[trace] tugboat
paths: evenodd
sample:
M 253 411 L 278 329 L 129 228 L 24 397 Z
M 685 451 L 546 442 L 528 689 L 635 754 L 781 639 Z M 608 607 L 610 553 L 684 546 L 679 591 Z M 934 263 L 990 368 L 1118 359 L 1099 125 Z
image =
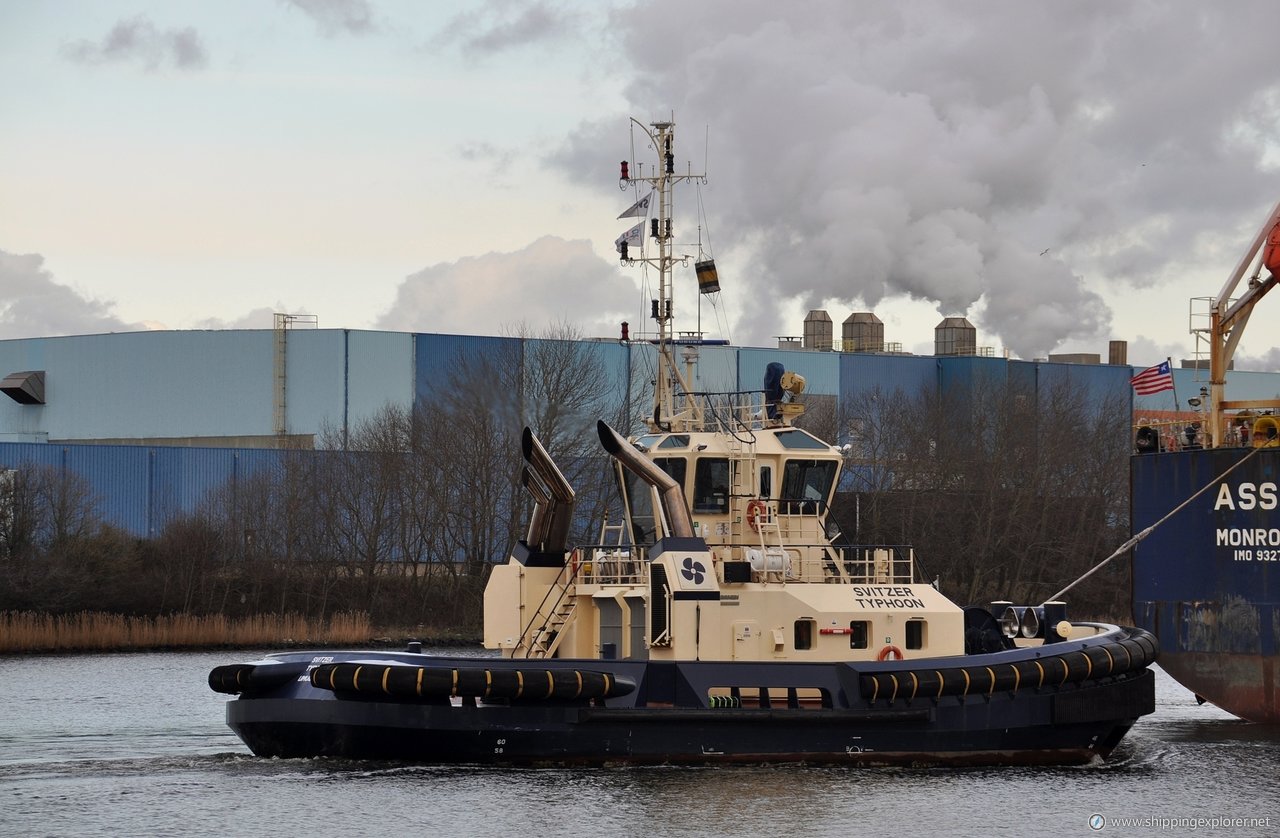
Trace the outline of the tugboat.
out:
M 622 163 L 622 182 L 648 185 L 656 202 L 649 254 L 633 258 L 625 241 L 618 243 L 625 264 L 649 264 L 659 272 L 654 407 L 642 433 L 629 439 L 602 421 L 595 427 L 600 443 L 615 464 L 621 497 L 621 523 L 605 525 L 598 544 L 568 545 L 576 493 L 533 432 L 523 432 L 523 482 L 534 502 L 528 529 L 505 563 L 494 568 L 484 596 L 484 642 L 494 657 L 436 657 L 414 648 L 401 652 L 292 652 L 212 670 L 210 687 L 239 697 L 227 704 L 227 722 L 257 756 L 324 756 L 516 765 L 778 762 L 893 764 L 971 764 L 1082 763 L 1107 756 L 1139 717 L 1154 711 L 1155 638 L 1143 629 L 1066 621 L 1065 605 L 961 607 L 918 578 L 910 546 L 839 544 L 827 515 L 845 455 L 795 423 L 803 413 L 804 378 L 770 363 L 758 392 L 694 393 L 691 351 L 684 372 L 674 363 L 670 296 L 672 268 L 694 257 L 674 255 L 669 216 L 673 184 L 700 176 L 674 173 L 672 122 L 642 126 L 659 161 L 649 174 Z M 712 260 L 695 265 L 701 286 L 719 285 Z
M 1161 667 L 1199 697 L 1249 721 L 1280 725 L 1280 515 L 1277 511 L 1280 479 L 1280 398 L 1227 399 L 1226 384 L 1232 357 L 1256 304 L 1276 285 L 1280 264 L 1280 208 L 1277 204 L 1209 308 L 1209 378 L 1198 422 L 1189 423 L 1172 437 L 1153 424 L 1139 425 L 1134 436 L 1136 453 L 1131 459 L 1131 529 L 1138 534 L 1155 527 L 1132 553 L 1133 617 L 1141 627 L 1156 634 L 1162 649 Z

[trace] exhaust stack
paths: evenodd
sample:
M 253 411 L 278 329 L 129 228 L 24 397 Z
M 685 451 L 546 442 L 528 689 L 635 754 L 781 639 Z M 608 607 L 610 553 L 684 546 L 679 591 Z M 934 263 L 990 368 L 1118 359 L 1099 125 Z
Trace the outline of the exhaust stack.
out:
M 563 553 L 566 547 L 575 499 L 575 492 L 532 431 L 526 426 L 522 436 L 522 454 L 528 465 L 522 472 L 521 481 L 535 501 L 535 507 L 531 517 L 525 543 L 532 549 L 540 552 Z
M 681 485 L 665 472 L 643 456 L 604 421 L 597 421 L 598 434 L 605 450 L 626 468 L 659 492 L 659 498 L 673 537 L 686 538 L 694 536 L 691 518 Z

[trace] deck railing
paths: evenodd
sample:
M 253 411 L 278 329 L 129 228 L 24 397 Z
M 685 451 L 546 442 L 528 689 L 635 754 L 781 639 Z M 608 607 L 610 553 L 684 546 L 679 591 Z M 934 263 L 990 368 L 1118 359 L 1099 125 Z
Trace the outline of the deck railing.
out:
M 835 546 L 826 543 L 790 544 L 779 547 L 712 545 L 718 568 L 726 561 L 749 561 L 753 568 L 753 581 L 792 583 L 910 584 L 915 581 L 913 549 L 904 545 L 873 545 Z M 649 566 L 645 548 L 598 544 L 580 546 L 571 554 L 570 571 L 576 585 L 648 586 Z

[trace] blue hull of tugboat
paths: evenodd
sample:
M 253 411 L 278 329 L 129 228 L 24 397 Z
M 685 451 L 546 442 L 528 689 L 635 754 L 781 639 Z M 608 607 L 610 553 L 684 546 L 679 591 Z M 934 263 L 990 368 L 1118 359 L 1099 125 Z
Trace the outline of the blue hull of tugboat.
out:
M 852 762 L 868 764 L 1072 764 L 1107 756 L 1139 717 L 1154 711 L 1154 677 L 1147 667 L 1157 653 L 1153 637 L 1137 630 L 1122 630 L 1110 637 L 956 658 L 878 663 L 766 663 L 440 658 L 410 653 L 304 653 L 273 656 L 283 677 L 261 680 L 227 706 L 227 722 L 256 755 L 404 760 L 419 763 L 476 763 L 510 765 L 613 764 L 699 764 L 729 762 Z M 386 675 L 460 673 L 496 683 L 516 667 L 552 680 L 607 673 L 626 693 L 593 700 L 468 700 L 388 695 Z M 338 666 L 338 690 L 317 688 L 308 674 L 318 666 Z M 710 707 L 707 695 L 727 689 L 742 693 L 725 707 Z M 341 687 L 361 679 L 374 688 L 364 691 Z
M 1212 480 L 1216 484 L 1135 547 L 1132 560 L 1134 621 L 1158 637 L 1161 649 L 1161 666 L 1190 691 L 1239 717 L 1262 723 L 1280 723 L 1280 667 L 1277 663 L 1277 639 L 1280 635 L 1280 516 L 1277 510 L 1277 486 L 1280 482 L 1280 449 L 1263 449 L 1220 482 L 1215 480 L 1252 449 L 1222 448 L 1138 455 L 1131 460 L 1131 524 L 1133 533 L 1146 529 Z

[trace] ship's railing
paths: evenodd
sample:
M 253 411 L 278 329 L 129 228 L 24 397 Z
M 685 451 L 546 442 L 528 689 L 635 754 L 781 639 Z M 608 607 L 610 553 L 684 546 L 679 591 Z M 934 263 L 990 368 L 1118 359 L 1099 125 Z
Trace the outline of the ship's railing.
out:
M 712 551 L 720 560 L 747 561 L 752 565 L 754 581 L 790 583 L 906 584 L 915 582 L 914 553 L 911 547 L 904 545 L 872 545 L 836 546 L 823 542 L 769 547 L 712 545 Z M 569 567 L 574 584 L 603 585 L 646 586 L 649 579 L 649 564 L 643 547 L 631 547 L 614 544 L 580 545 L 571 555 Z
M 573 573 L 578 582 L 585 584 L 618 585 L 645 585 L 648 580 L 648 561 L 643 547 L 634 547 L 615 544 L 580 545 L 572 554 Z
M 831 547 L 832 551 L 839 559 L 850 582 L 864 584 L 909 584 L 915 581 L 914 552 L 911 547 L 903 545 L 860 545 L 854 546 Z
M 746 432 L 777 426 L 780 421 L 780 405 L 767 403 L 764 391 L 734 391 L 730 392 L 697 392 L 687 394 L 696 407 L 691 411 L 686 411 L 673 418 L 678 420 L 683 431 L 720 431 L 729 433 Z
M 741 548 L 741 558 L 751 562 L 754 581 L 791 583 L 910 584 L 915 581 L 914 558 L 912 548 L 900 545 L 872 545 L 852 547 L 839 547 L 824 542 L 810 544 L 788 543 L 784 546 L 763 548 L 747 546 Z
M 1141 453 L 1147 453 L 1198 450 L 1210 446 L 1211 442 L 1203 416 L 1198 414 L 1188 414 L 1183 417 L 1168 419 L 1142 419 L 1132 425 L 1133 439 L 1137 450 Z M 1268 413 L 1243 413 L 1228 416 L 1225 431 L 1225 439 L 1215 447 L 1262 447 L 1274 438 L 1278 418 Z M 1152 433 L 1158 441 L 1158 448 L 1153 444 Z

